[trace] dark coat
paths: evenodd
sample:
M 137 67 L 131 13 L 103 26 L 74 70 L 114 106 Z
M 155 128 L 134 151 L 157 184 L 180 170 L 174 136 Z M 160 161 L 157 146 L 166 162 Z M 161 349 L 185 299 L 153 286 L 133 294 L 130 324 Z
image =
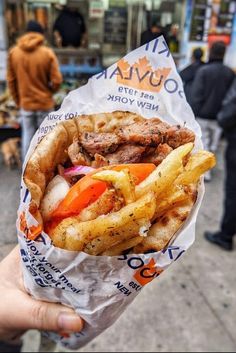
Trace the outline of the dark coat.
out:
M 187 101 L 190 102 L 191 99 L 192 87 L 194 79 L 198 70 L 204 63 L 201 61 L 196 61 L 185 68 L 180 72 L 180 76 L 182 80 L 184 85 L 184 89 Z
M 192 88 L 192 92 L 190 100 L 190 104 L 193 110 L 195 116 L 205 119 L 216 119 L 219 112 L 221 108 L 223 100 L 229 88 L 232 83 L 235 76 L 234 72 L 230 68 L 226 66 L 220 61 L 212 61 L 202 67 L 198 70 L 194 80 Z
M 227 93 L 225 98 L 222 104 L 222 107 L 217 117 L 218 119 L 219 125 L 225 130 L 225 134 L 226 138 L 234 138 L 236 141 L 236 77 Z

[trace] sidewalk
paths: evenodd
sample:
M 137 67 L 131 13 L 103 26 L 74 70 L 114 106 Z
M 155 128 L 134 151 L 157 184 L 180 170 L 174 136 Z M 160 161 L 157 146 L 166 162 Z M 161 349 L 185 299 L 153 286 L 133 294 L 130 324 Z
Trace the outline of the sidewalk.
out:
M 204 229 L 217 230 L 222 210 L 223 188 L 223 164 L 222 155 L 223 147 L 221 147 L 217 167 L 214 172 L 214 177 L 212 183 L 206 185 L 206 193 L 198 219 L 196 239 L 194 244 L 184 257 L 174 264 L 158 279 L 147 285 L 144 289 L 117 322 L 110 328 L 85 347 L 79 352 L 135 352 L 139 351 L 154 352 L 197 352 L 236 352 L 235 322 L 236 314 L 236 303 L 235 299 L 236 283 L 236 250 L 229 254 L 207 243 L 203 238 Z M 18 201 L 18 173 L 0 168 L 1 183 L 0 188 L 0 198 L 2 209 L 0 216 L 0 256 L 6 254 L 16 241 L 14 224 L 15 220 L 15 212 Z M 38 335 L 35 331 L 31 331 L 25 335 L 24 352 L 37 351 L 37 346 L 39 339 Z

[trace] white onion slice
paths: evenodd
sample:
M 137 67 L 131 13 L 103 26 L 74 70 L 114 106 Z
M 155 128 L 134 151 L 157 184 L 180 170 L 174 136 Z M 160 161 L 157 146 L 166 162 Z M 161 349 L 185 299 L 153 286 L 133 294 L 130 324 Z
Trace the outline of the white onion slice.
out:
M 70 188 L 70 186 L 67 182 L 62 176 L 58 175 L 56 175 L 49 183 L 45 191 L 45 194 L 40 206 L 41 213 L 44 220 L 45 221 L 49 220 L 50 218 L 50 214 L 56 209 L 60 202 L 64 199 Z

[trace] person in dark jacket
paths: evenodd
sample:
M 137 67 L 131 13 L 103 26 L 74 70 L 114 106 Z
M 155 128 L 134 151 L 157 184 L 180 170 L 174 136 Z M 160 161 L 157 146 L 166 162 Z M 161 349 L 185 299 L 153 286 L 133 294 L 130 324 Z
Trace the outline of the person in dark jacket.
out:
M 195 77 L 198 70 L 204 63 L 202 60 L 203 52 L 204 51 L 200 48 L 195 48 L 193 51 L 191 61 L 193 62 L 185 68 L 180 72 L 180 76 L 182 80 L 184 85 L 184 89 L 187 101 L 190 102 L 192 89 L 193 82 Z
M 214 42 L 210 51 L 209 62 L 198 70 L 193 83 L 191 96 L 190 99 L 190 104 L 196 117 L 197 117 L 200 125 L 202 129 L 203 141 L 205 149 L 215 152 L 217 151 L 218 146 L 221 134 L 221 130 L 217 122 L 217 115 L 221 108 L 223 100 L 229 88 L 233 81 L 235 74 L 231 69 L 223 64 L 223 61 L 226 47 L 223 41 Z M 206 176 L 206 180 L 210 180 L 210 172 Z
M 212 233 L 207 231 L 205 234 L 206 239 L 212 243 L 219 245 L 222 248 L 226 250 L 233 250 L 233 237 L 236 233 L 236 77 L 226 96 L 221 109 L 218 115 L 218 121 L 220 125 L 224 130 L 225 136 L 227 141 L 226 156 L 225 154 L 226 162 L 226 172 L 225 191 L 224 214 L 222 218 L 220 230 L 218 232 Z
M 143 45 L 155 39 L 161 35 L 164 35 L 164 32 L 161 26 L 154 22 L 151 25 L 151 27 L 143 32 L 142 31 L 141 38 L 141 45 Z
M 85 22 L 83 17 L 78 11 L 76 7 L 70 6 L 65 6 L 57 18 L 54 24 L 53 28 L 56 45 L 59 47 L 69 47 L 67 46 L 78 47 L 85 45 L 86 29 Z

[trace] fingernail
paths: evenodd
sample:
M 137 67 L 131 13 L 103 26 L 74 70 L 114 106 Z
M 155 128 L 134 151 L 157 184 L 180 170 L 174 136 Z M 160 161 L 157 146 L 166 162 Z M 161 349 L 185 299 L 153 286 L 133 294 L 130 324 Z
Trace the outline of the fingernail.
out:
M 81 331 L 83 324 L 81 319 L 78 315 L 71 313 L 61 312 L 63 313 L 59 314 L 58 320 L 58 324 L 59 328 L 65 332 L 77 332 Z

